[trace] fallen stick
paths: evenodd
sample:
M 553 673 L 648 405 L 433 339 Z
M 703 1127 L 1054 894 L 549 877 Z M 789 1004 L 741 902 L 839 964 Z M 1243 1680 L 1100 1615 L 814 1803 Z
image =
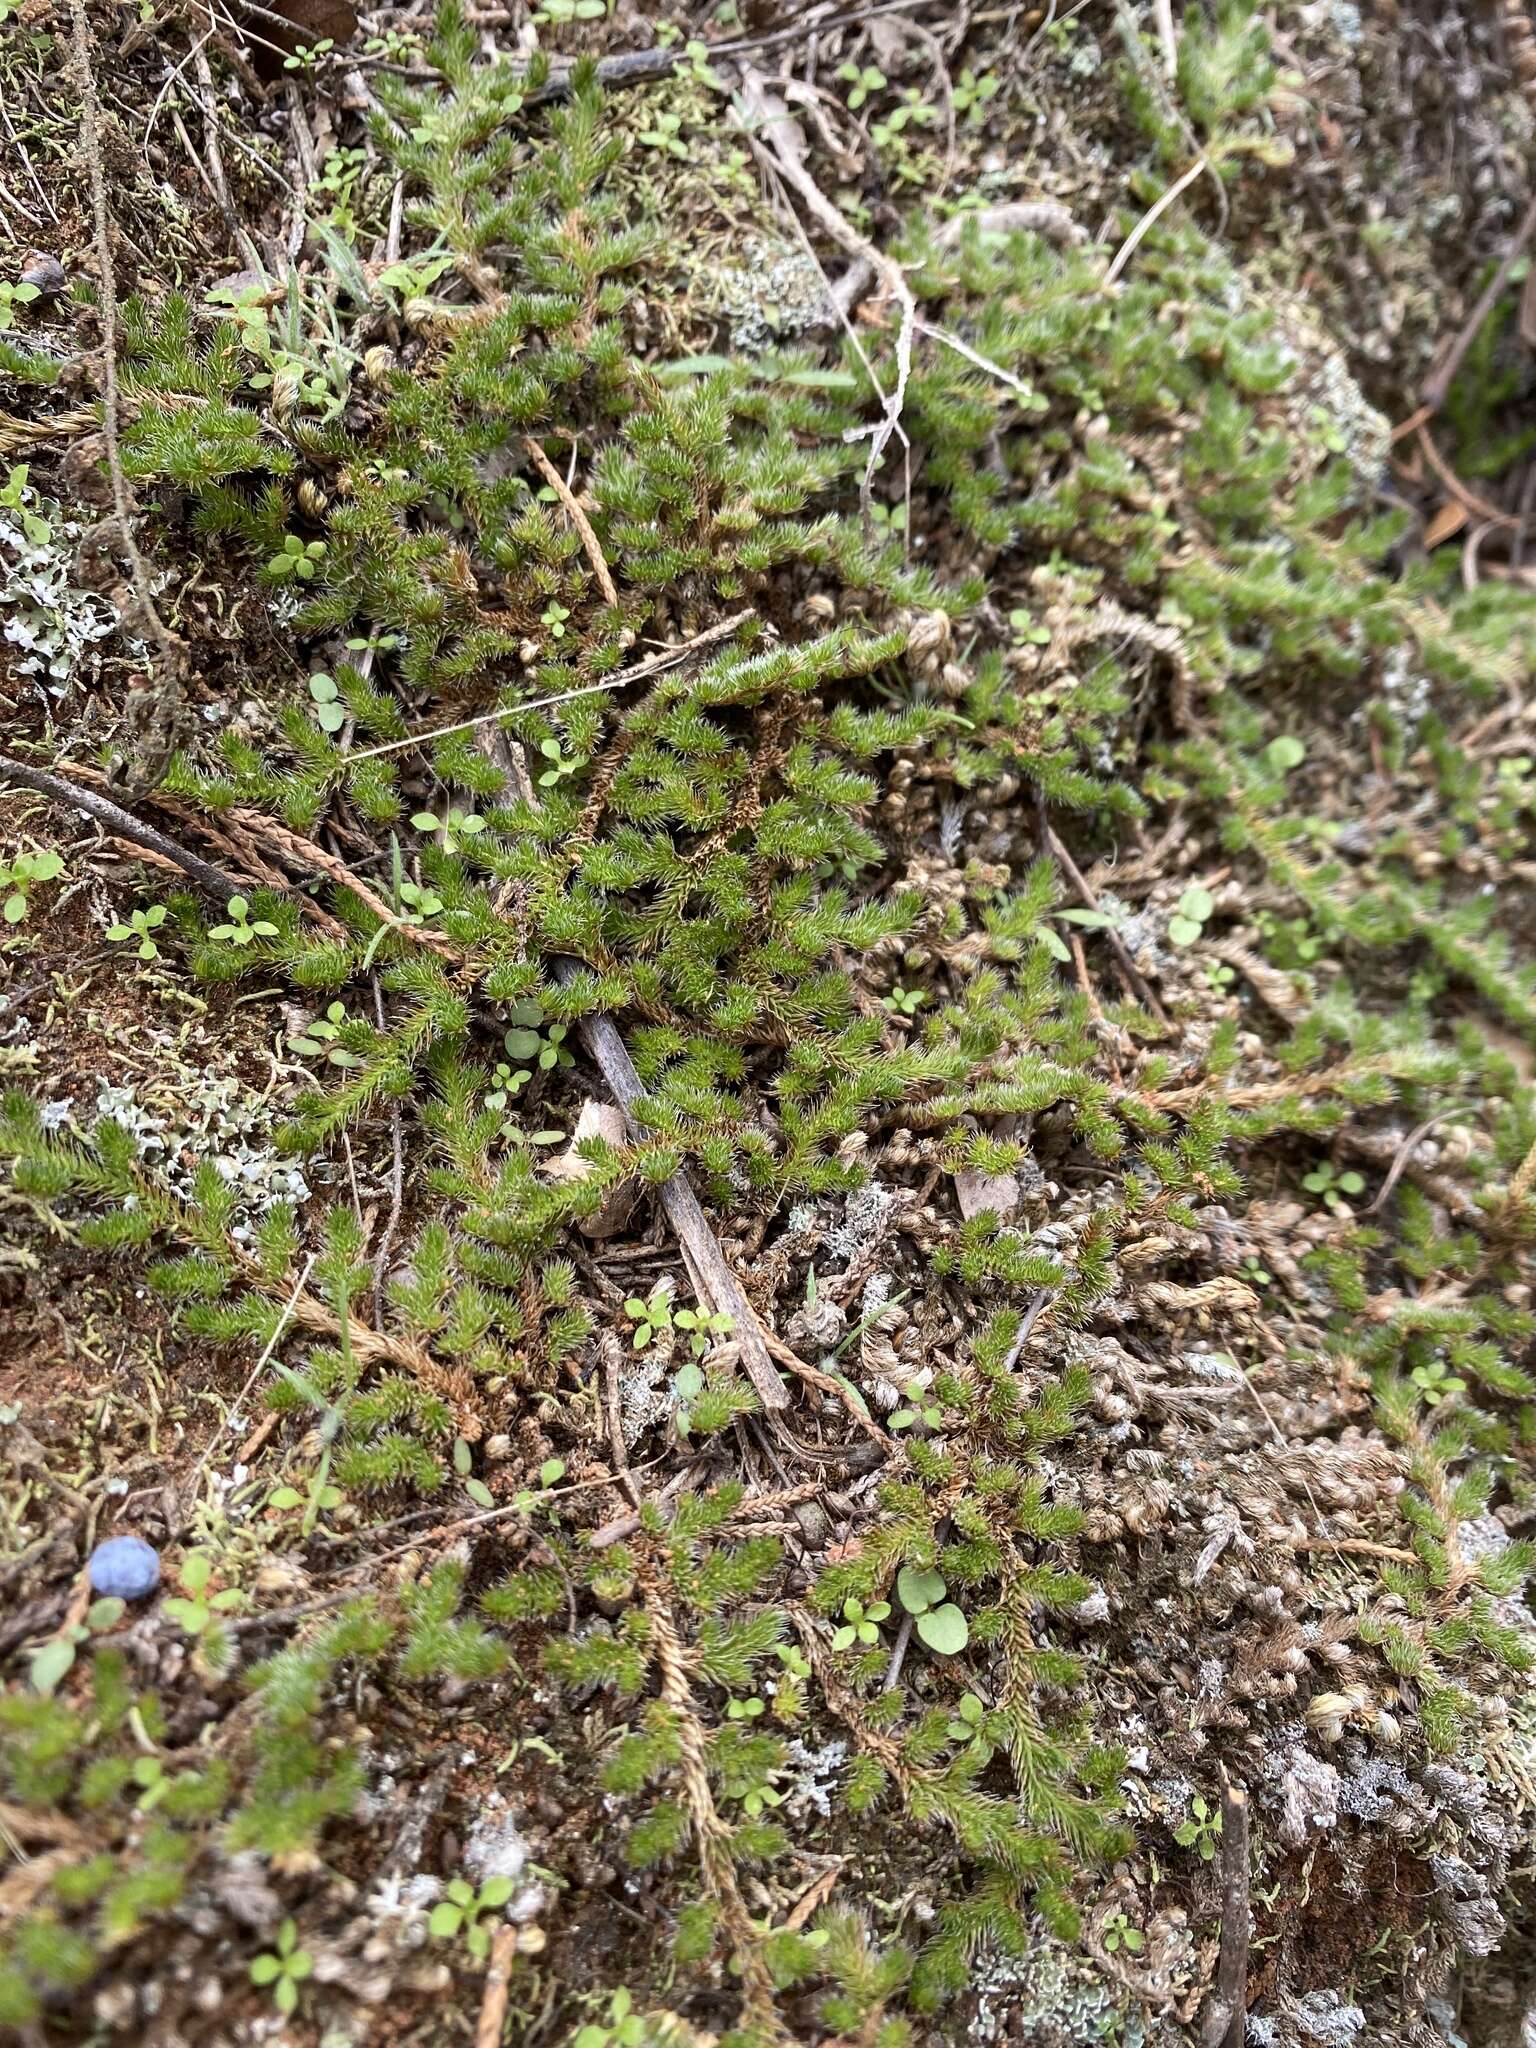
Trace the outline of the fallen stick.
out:
M 1224 1781 L 1222 1791 L 1221 1877 L 1223 1900 L 1220 1946 L 1217 1969 L 1201 2032 L 1201 2048 L 1242 2048 L 1245 2035 L 1247 1972 L 1251 1938 L 1247 1795 L 1241 1788 Z
M 1536 227 L 1536 199 L 1532 199 L 1494 273 L 1446 354 L 1422 388 L 1422 399 L 1431 416 L 1440 410 L 1466 355 L 1507 284 L 1512 269 Z
M 482 2002 L 475 2035 L 475 2048 L 500 2048 L 509 2002 L 511 1966 L 517 1953 L 519 1930 L 515 1925 L 501 1925 L 492 1938 Z
M 576 498 L 537 440 L 527 435 L 523 441 L 523 448 L 563 506 L 577 533 L 606 603 L 615 609 L 619 603 L 618 593 L 595 531 Z
M 172 862 L 222 905 L 242 893 L 242 882 L 145 824 L 117 804 L 62 777 L 0 756 L 0 776 L 59 802 L 67 804 L 104 825 L 113 835 Z
M 699 1288 L 713 1312 L 729 1315 L 742 1362 L 767 1413 L 781 1411 L 789 1406 L 789 1394 L 773 1363 L 755 1312 L 727 1262 L 684 1169 L 679 1169 L 659 1190 L 661 1204 Z M 579 1029 L 584 1044 L 637 1140 L 647 1135 L 633 1111 L 645 1092 L 620 1031 L 610 1016 L 601 1015 L 580 1019 Z M 483 751 L 509 775 L 525 800 L 536 806 L 538 799 L 519 745 L 495 728 L 483 728 L 478 737 Z M 580 962 L 563 958 L 552 963 L 556 978 L 568 985 L 582 970 Z M 711 636 L 701 634 L 693 645 L 700 645 Z
M 907 444 L 901 421 L 911 369 L 917 317 L 915 297 L 899 264 L 854 228 L 816 183 L 792 137 L 798 132 L 784 102 L 770 93 L 766 79 L 748 64 L 741 64 L 740 127 L 759 162 L 768 164 L 796 194 L 818 225 L 851 256 L 870 265 L 900 310 L 895 347 L 896 380 L 890 393 L 881 388 L 882 418 L 872 429 L 850 430 L 849 438 L 869 438 L 870 451 L 859 493 L 866 534 L 872 529 L 872 482 L 892 436 Z
M 789 1394 L 773 1363 L 756 1314 L 728 1263 L 684 1171 L 679 1170 L 659 1190 L 663 1209 L 715 1313 L 729 1314 L 742 1362 L 766 1411 L 781 1411 L 789 1406 Z M 584 1043 L 637 1140 L 649 1135 L 633 1113 L 645 1091 L 617 1026 L 609 1016 L 601 1015 L 581 1020 L 580 1029 Z M 574 963 L 557 963 L 556 974 L 564 982 L 580 971 Z
M 1104 934 L 1132 994 L 1143 1003 L 1161 1027 L 1167 1028 L 1169 1021 L 1156 996 L 1133 962 L 1127 949 L 1112 925 L 1105 924 Z M 1060 863 L 1085 907 L 1096 912 L 1100 909 L 1097 897 L 1054 829 L 1046 827 L 1046 848 Z

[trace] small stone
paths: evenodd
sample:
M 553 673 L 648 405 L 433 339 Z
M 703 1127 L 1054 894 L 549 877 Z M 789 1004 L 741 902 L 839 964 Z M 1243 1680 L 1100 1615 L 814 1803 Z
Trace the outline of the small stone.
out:
M 159 1555 L 149 1543 L 137 1536 L 117 1536 L 101 1542 L 91 1554 L 88 1567 L 90 1585 L 96 1596 L 135 1601 L 148 1597 L 158 1587 L 161 1570 Z
M 67 274 L 57 258 L 46 252 L 34 250 L 28 253 L 20 278 L 21 283 L 33 286 L 43 298 L 59 297 L 68 290 Z

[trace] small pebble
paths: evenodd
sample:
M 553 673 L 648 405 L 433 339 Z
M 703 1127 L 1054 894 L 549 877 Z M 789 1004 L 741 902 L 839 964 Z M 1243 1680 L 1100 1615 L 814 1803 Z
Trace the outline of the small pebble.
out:
M 68 289 L 68 276 L 57 258 L 45 252 L 34 250 L 28 253 L 20 282 L 33 286 L 43 298 L 61 297 Z
M 88 1570 L 91 1588 L 96 1595 L 132 1601 L 143 1599 L 155 1591 L 160 1579 L 160 1561 L 157 1551 L 147 1542 L 138 1536 L 117 1536 L 102 1542 L 91 1554 Z

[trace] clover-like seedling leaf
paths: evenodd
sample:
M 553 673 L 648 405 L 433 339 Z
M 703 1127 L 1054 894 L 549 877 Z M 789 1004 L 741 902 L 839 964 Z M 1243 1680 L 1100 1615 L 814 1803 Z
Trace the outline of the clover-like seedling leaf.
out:
M 928 1649 L 940 1656 L 954 1656 L 964 1650 L 969 1640 L 969 1630 L 966 1618 L 956 1604 L 946 1603 L 917 1615 L 915 1623 L 916 1633 Z
M 899 1572 L 897 1580 L 897 1595 L 905 1611 L 917 1617 L 943 1602 L 947 1590 L 946 1583 L 937 1571 L 907 1566 Z

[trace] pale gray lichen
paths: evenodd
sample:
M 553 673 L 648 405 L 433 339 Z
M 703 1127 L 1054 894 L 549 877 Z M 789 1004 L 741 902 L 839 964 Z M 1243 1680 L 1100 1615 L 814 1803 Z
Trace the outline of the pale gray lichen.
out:
M 478 1816 L 464 1847 L 463 1859 L 466 1869 L 480 1881 L 495 1877 L 508 1878 L 515 1882 L 521 1877 L 529 1858 L 529 1846 L 512 1814 L 503 1806 L 493 1806 Z
M 754 355 L 827 324 L 833 317 L 824 276 L 809 251 L 791 242 L 775 242 L 765 238 L 749 251 L 750 261 L 722 268 L 704 281 L 707 305 L 725 319 L 733 348 Z
M 824 1241 L 829 1255 L 850 1265 L 885 1236 L 895 1204 L 894 1192 L 872 1179 L 850 1193 L 845 1204 L 843 1219 L 828 1230 Z
M 794 1772 L 794 1778 L 785 1789 L 784 1810 L 795 1817 L 809 1809 L 830 1818 L 832 1794 L 849 1755 L 847 1742 L 836 1738 L 811 1750 L 797 1738 L 785 1744 L 785 1766 Z
M 132 1137 L 141 1157 L 154 1166 L 175 1194 L 191 1201 L 198 1167 L 210 1161 L 237 1197 L 230 1232 L 238 1243 L 250 1240 L 258 1219 L 280 1202 L 304 1203 L 312 1191 L 301 1168 L 279 1155 L 273 1139 L 277 1115 L 272 1103 L 257 1097 L 234 1075 L 185 1071 L 176 1092 L 174 1115 L 150 1105 L 134 1087 L 103 1082 L 98 1087 L 97 1114 L 119 1123 Z
M 63 517 L 57 504 L 23 485 L 18 507 L 0 509 L 0 632 L 15 651 L 9 665 L 54 698 L 61 697 L 90 646 L 112 635 L 118 623 L 114 609 L 97 593 L 77 587 L 74 565 L 75 545 L 83 533 L 80 525 Z M 46 538 L 28 535 L 22 514 L 47 522 Z
M 1278 1783 L 1279 1837 L 1288 1847 L 1299 1848 L 1338 1825 L 1341 1788 L 1340 1772 L 1330 1763 L 1314 1754 L 1302 1742 L 1269 1757 L 1269 1776 L 1272 1787 Z
M 1365 2030 L 1367 2023 L 1366 2015 L 1360 2007 L 1346 2003 L 1337 1990 L 1321 1989 L 1308 1994 L 1295 2005 L 1294 2013 L 1295 2024 L 1304 2040 L 1319 2044 L 1319 2048 L 1348 2048 Z
M 1147 2040 L 1146 2022 L 1138 2011 L 1124 2004 L 1113 1988 L 1038 1927 L 1029 1950 L 1015 1957 L 992 1948 L 980 1951 L 973 1966 L 974 2015 L 966 2037 L 973 2043 L 1032 2044 L 1032 2048 L 1093 2048 L 1093 2044 L 1113 2041 L 1125 2048 L 1143 2048 Z

